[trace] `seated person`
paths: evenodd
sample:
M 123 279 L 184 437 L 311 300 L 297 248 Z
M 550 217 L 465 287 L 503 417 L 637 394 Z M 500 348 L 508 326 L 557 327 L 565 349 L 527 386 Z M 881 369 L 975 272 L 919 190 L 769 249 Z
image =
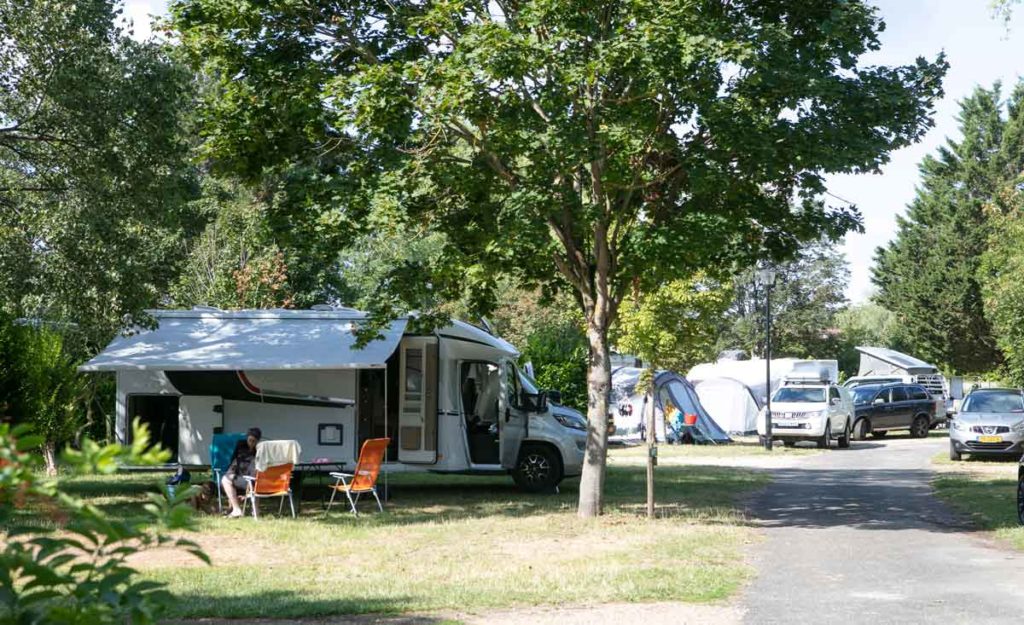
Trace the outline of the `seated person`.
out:
M 255 477 L 255 459 L 256 447 L 261 438 L 261 430 L 255 427 L 248 430 L 246 439 L 239 441 L 235 449 L 228 469 L 221 479 L 221 485 L 231 506 L 228 516 L 232 518 L 237 518 L 242 516 L 240 491 L 244 493 L 247 487 L 245 476 Z

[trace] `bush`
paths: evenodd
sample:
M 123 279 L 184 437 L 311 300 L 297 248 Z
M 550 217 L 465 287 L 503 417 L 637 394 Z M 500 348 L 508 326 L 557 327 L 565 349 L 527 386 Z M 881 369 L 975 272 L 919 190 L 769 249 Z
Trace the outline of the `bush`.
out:
M 168 531 L 192 528 L 191 509 L 185 502 L 195 491 L 187 488 L 172 499 L 152 493 L 143 521 L 114 521 L 95 506 L 60 491 L 55 481 L 39 474 L 40 459 L 29 451 L 42 444 L 42 437 L 30 435 L 30 427 L 0 424 L 0 523 L 10 527 L 0 558 L 0 624 L 37 623 L 107 625 L 130 623 L 144 624 L 156 622 L 172 598 L 159 582 L 137 581 L 137 571 L 126 564 L 129 557 L 145 549 L 168 545 L 183 548 L 209 564 L 209 559 L 194 542 L 170 537 Z M 122 464 L 160 464 L 168 458 L 167 452 L 149 447 L 149 433 L 136 421 L 131 446 L 101 445 L 84 438 L 81 451 L 67 450 L 64 460 L 73 472 L 111 474 Z M 11 525 L 15 511 L 26 506 L 65 521 L 59 532 Z

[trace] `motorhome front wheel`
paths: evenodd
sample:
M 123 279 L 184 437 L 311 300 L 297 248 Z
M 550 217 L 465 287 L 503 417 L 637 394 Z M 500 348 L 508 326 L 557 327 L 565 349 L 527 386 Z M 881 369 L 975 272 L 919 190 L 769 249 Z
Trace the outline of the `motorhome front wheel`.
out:
M 520 489 L 530 492 L 543 492 L 552 490 L 562 481 L 562 469 L 560 460 L 555 451 L 545 446 L 532 445 L 524 447 L 520 455 L 519 462 L 513 473 L 513 478 L 516 484 Z

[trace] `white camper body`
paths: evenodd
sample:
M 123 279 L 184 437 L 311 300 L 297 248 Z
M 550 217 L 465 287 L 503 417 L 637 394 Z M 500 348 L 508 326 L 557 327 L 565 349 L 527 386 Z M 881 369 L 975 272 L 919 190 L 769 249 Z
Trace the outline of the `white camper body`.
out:
M 242 432 L 251 427 L 261 427 L 265 439 L 295 439 L 302 445 L 302 462 L 331 461 L 354 467 L 362 442 L 368 438 L 391 437 L 387 460 L 388 470 L 472 473 L 513 473 L 520 486 L 546 488 L 566 476 L 580 475 L 586 438 L 585 421 L 551 409 L 540 390 L 514 364 L 519 353 L 508 343 L 472 325 L 456 322 L 427 336 L 406 333 L 407 319 L 396 320 L 368 345 L 358 349 L 353 332 L 366 317 L 356 310 L 273 310 L 229 312 L 207 309 L 187 311 L 149 311 L 158 321 L 158 328 L 115 339 L 105 351 L 81 367 L 85 371 L 114 371 L 117 375 L 117 439 L 128 443 L 131 419 L 139 418 L 148 425 L 154 438 L 174 453 L 174 462 L 197 467 L 209 465 L 209 446 L 214 432 Z M 530 453 L 553 465 L 546 484 L 528 484 L 517 471 Z

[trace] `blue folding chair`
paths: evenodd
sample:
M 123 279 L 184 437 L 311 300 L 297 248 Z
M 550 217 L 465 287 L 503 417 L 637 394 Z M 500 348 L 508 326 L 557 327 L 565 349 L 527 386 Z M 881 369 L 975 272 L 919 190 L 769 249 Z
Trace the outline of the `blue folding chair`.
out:
M 246 433 L 222 433 L 213 435 L 210 447 L 210 462 L 215 481 L 218 499 L 218 510 L 223 511 L 221 477 L 228 469 L 238 442 L 246 439 Z

